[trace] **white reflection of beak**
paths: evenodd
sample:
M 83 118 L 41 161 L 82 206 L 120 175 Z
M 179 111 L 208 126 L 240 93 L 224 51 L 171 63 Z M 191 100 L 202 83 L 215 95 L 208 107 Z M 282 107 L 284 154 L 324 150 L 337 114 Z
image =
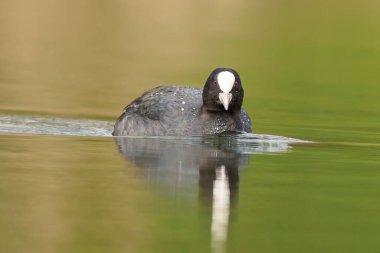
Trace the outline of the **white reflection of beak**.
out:
M 230 93 L 219 93 L 219 99 L 223 105 L 225 110 L 227 111 L 229 106 L 229 104 L 232 98 L 232 94 Z
M 224 164 L 220 167 L 216 168 L 216 177 L 214 181 L 213 188 L 213 196 L 212 213 L 211 236 L 211 243 L 213 253 L 217 253 L 224 252 L 225 244 L 228 234 L 228 229 L 230 210 L 230 191 L 228 178 L 226 168 Z

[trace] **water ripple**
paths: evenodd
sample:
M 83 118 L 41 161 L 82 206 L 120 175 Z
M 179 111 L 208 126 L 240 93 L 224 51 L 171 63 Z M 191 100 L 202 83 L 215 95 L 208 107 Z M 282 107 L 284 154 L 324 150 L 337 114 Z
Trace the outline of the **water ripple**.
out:
M 97 120 L 59 118 L 36 116 L 6 115 L 0 115 L 0 134 L 16 134 L 74 136 L 97 137 L 112 137 L 113 122 Z M 117 138 L 125 138 L 134 139 L 159 139 L 168 142 L 179 142 L 191 144 L 198 144 L 215 146 L 216 145 L 220 146 L 224 150 L 232 150 L 240 153 L 275 152 L 282 152 L 287 150 L 291 144 L 310 143 L 309 141 L 280 136 L 262 134 L 234 133 L 228 133 L 217 136 L 189 137 L 120 137 Z
M 80 136 L 103 137 L 112 136 L 113 123 L 108 121 L 92 120 L 74 119 L 33 116 L 7 115 L 0 115 L 0 134 L 21 134 L 44 135 L 76 136 Z

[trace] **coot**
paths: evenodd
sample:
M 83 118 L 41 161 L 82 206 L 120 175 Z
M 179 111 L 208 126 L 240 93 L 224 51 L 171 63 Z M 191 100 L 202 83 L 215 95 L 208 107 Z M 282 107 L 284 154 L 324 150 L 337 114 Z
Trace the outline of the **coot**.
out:
M 244 132 L 251 133 L 252 130 L 250 117 L 242 107 L 244 93 L 240 78 L 238 74 L 235 70 L 228 68 L 216 68 L 209 76 L 204 86 L 203 90 L 190 87 L 168 86 L 160 86 L 146 92 L 140 97 L 136 99 L 126 106 L 122 114 L 118 119 L 114 127 L 113 136 L 195 136 L 213 134 L 217 134 L 225 132 Z

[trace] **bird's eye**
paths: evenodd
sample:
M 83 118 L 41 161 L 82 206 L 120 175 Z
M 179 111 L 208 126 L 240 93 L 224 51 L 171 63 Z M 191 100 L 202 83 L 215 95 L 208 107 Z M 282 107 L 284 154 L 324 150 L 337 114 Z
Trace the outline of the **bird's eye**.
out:
M 215 80 L 214 79 L 213 83 L 216 87 L 217 84 L 217 81 Z
M 236 87 L 238 86 L 238 82 L 236 81 L 235 81 L 233 86 Z

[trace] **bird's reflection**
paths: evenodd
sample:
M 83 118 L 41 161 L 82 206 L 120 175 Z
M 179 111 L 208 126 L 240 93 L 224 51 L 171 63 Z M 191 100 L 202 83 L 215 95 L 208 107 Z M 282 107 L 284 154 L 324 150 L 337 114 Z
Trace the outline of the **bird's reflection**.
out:
M 181 139 L 159 138 L 138 138 L 120 137 L 115 139 L 121 153 L 131 162 L 145 171 L 146 177 L 150 184 L 168 184 L 171 188 L 175 187 L 176 192 L 181 187 L 188 191 L 189 187 L 194 189 L 198 188 L 200 205 L 206 213 L 210 213 L 211 223 L 211 246 L 213 252 L 223 252 L 227 238 L 228 227 L 231 215 L 236 205 L 238 197 L 239 181 L 239 169 L 248 163 L 250 156 L 255 150 L 263 151 L 263 144 L 252 142 L 239 143 L 236 139 L 228 137 L 212 137 Z

